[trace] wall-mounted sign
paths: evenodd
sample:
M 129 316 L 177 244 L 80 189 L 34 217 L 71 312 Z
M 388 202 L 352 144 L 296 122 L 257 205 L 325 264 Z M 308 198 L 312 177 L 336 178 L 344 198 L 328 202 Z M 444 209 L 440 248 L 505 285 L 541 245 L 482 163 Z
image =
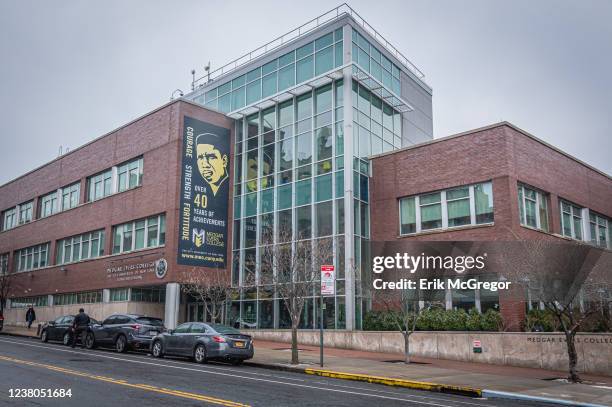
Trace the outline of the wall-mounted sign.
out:
M 186 265 L 224 268 L 226 263 L 228 210 L 230 159 L 230 130 L 207 123 L 185 116 L 183 138 L 181 170 L 180 210 L 179 215 L 180 221 L 177 263 Z
M 107 274 L 107 278 L 116 280 L 117 281 L 127 281 L 140 280 L 144 279 L 147 275 L 154 274 L 160 279 L 164 278 L 167 272 L 167 261 L 162 258 L 154 261 L 152 261 L 128 264 L 124 264 L 117 266 L 110 267 L 106 269 Z

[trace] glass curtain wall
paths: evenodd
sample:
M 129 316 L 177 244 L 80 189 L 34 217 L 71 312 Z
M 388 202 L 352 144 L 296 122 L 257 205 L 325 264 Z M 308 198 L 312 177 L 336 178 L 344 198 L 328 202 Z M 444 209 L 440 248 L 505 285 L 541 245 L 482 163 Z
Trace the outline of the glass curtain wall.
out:
M 294 236 L 313 242 L 318 239 L 333 239 L 337 267 L 340 271 L 336 298 L 327 298 L 327 328 L 343 328 L 345 323 L 343 279 L 344 245 L 344 187 L 343 80 L 338 80 L 236 121 L 235 171 L 234 202 L 233 283 L 242 286 L 245 282 L 247 273 L 255 271 L 256 277 L 260 271 L 251 259 L 259 259 L 262 244 L 274 243 L 267 240 L 273 231 L 290 230 Z M 247 326 L 255 325 L 260 328 L 286 328 L 291 325 L 283 302 L 272 287 L 257 284 L 252 287 L 245 287 L 240 298 L 240 307 L 234 307 L 231 317 Z M 315 328 L 315 292 L 304 309 L 301 327 Z

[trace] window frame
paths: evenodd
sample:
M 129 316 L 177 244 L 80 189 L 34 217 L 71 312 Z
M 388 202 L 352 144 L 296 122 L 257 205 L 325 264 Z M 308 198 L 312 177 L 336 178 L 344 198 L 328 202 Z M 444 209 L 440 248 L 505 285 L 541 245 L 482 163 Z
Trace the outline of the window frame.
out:
M 112 226 L 112 230 L 111 255 L 131 252 L 137 250 L 144 250 L 150 248 L 165 246 L 165 236 L 166 230 L 165 217 L 165 213 L 134 220 L 132 221 Z M 142 248 L 136 248 L 136 224 L 143 221 L 144 221 L 144 240 Z M 156 244 L 152 245 L 149 245 L 149 223 L 155 218 L 157 230 L 156 238 Z M 131 235 L 131 247 L 129 250 L 125 250 L 124 245 L 125 241 L 124 234 L 128 228 Z M 117 238 L 119 239 L 118 249 L 116 252 L 115 247 L 117 247 Z
M 416 195 L 402 197 L 397 200 L 398 204 L 398 236 L 411 236 L 424 233 L 464 228 L 477 227 L 485 225 L 493 225 L 495 221 L 494 218 L 494 198 L 492 198 L 493 204 L 491 211 L 493 215 L 492 221 L 482 222 L 478 223 L 476 215 L 475 188 L 480 185 L 491 184 L 491 195 L 493 196 L 492 180 L 472 184 L 455 186 L 442 190 L 421 193 Z M 453 226 L 449 226 L 448 203 L 467 199 L 469 200 L 470 216 L 470 223 L 462 225 Z M 436 228 L 422 229 L 421 208 L 434 205 L 440 205 L 441 217 L 441 226 Z M 402 233 L 402 201 L 411 199 L 414 200 L 415 222 L 415 232 Z M 468 196 L 459 198 L 447 199 L 447 191 L 468 188 Z M 440 194 L 440 202 L 421 203 L 421 197 L 427 195 L 436 194 Z
M 519 209 L 520 225 L 527 228 L 542 231 L 548 233 L 550 232 L 549 211 L 549 207 L 546 192 L 543 191 L 529 185 L 519 182 L 517 188 L 519 200 Z M 529 225 L 527 222 L 526 200 L 528 200 L 535 203 L 535 210 L 536 226 Z M 546 228 L 542 228 L 542 220 L 540 211 L 542 207 L 542 203 L 544 204 L 544 208 L 546 212 Z M 526 197 L 526 190 L 535 192 L 535 200 Z

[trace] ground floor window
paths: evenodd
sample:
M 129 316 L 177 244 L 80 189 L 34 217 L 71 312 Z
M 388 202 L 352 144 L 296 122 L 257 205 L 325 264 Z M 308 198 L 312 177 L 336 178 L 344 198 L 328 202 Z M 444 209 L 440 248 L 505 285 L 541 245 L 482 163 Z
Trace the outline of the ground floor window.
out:
M 48 295 L 41 295 L 43 296 L 21 297 L 16 297 L 11 299 L 11 308 L 26 308 L 31 305 L 34 307 L 42 307 L 48 305 Z

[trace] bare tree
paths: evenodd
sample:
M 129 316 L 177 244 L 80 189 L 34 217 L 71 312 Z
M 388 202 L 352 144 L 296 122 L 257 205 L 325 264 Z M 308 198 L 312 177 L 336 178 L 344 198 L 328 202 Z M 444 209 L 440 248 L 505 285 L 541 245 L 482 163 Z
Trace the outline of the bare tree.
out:
M 271 284 L 274 288 L 278 297 L 282 299 L 291 320 L 291 364 L 299 364 L 297 337 L 297 332 L 306 300 L 315 294 L 320 280 L 320 265 L 329 264 L 333 261 L 333 244 L 331 238 L 315 240 L 301 239 L 293 234 L 290 227 L 280 224 L 275 241 L 270 231 L 266 231 L 267 236 L 262 236 L 262 241 L 270 244 L 260 247 L 260 270 L 258 284 L 263 285 Z
M 7 270 L 0 270 L 0 314 L 3 314 L 11 287 L 13 278 L 15 273 L 12 273 Z
M 525 290 L 517 290 L 522 296 L 527 290 L 532 301 L 542 304 L 556 319 L 565 336 L 569 365 L 569 380 L 576 383 L 581 381 L 577 371 L 578 356 L 575 344 L 575 336 L 585 321 L 598 312 L 607 315 L 612 299 L 612 252 L 585 244 L 559 242 L 548 240 L 510 242 L 505 245 L 499 257 L 504 264 L 501 272 L 506 279 Z
M 230 306 L 232 301 L 237 298 L 238 288 L 232 287 L 231 280 L 231 276 L 228 272 L 217 269 L 213 271 L 205 271 L 194 267 L 184 275 L 184 279 L 181 287 L 183 292 L 192 296 L 204 304 L 207 314 L 211 316 L 211 322 L 223 322 L 223 311 Z

